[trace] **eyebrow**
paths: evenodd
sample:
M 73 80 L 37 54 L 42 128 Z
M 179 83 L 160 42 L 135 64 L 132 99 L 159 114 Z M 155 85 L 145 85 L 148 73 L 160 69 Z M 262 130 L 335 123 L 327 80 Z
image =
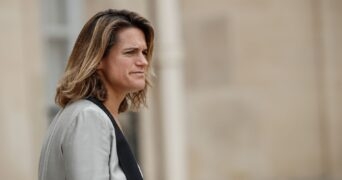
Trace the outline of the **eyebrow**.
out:
M 136 50 L 140 50 L 140 48 L 138 47 L 127 47 L 129 48 L 124 48 L 123 51 Z M 146 48 L 141 49 L 144 51 L 145 51 L 148 49 Z

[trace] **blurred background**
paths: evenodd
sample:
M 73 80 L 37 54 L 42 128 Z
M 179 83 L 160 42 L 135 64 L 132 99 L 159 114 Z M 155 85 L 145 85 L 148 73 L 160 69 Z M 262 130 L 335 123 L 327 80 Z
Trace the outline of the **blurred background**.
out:
M 149 95 L 149 107 L 137 113 L 127 113 L 120 115 L 127 136 L 144 173 L 145 179 L 152 180 L 342 180 L 342 1 L 337 0 L 123 0 L 0 0 L 0 150 L 0 180 L 30 180 L 37 179 L 39 156 L 43 138 L 49 124 L 58 109 L 54 103 L 55 87 L 63 71 L 74 42 L 84 23 L 98 11 L 110 8 L 129 9 L 137 12 L 151 20 L 156 30 L 155 52 L 153 65 L 155 73 L 154 86 Z

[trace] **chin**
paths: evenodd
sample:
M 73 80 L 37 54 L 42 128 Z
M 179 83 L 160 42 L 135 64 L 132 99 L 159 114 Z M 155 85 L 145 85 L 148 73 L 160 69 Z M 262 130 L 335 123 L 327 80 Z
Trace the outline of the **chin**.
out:
M 132 87 L 131 92 L 137 92 L 143 90 L 145 87 L 145 83 L 141 84 L 137 84 L 136 86 Z

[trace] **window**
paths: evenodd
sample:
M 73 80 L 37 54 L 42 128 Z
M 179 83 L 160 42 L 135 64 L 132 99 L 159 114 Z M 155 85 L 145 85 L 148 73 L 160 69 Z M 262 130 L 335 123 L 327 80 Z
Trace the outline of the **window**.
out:
M 59 108 L 55 105 L 54 100 L 56 86 L 63 72 L 69 55 L 72 47 L 77 35 L 81 28 L 82 2 L 82 0 L 66 1 L 68 0 L 42 0 L 42 4 L 43 40 L 43 51 L 44 57 L 46 64 L 46 73 L 47 75 L 45 79 L 46 91 L 47 98 L 46 99 L 46 103 L 48 111 L 48 115 L 50 122 L 57 112 Z

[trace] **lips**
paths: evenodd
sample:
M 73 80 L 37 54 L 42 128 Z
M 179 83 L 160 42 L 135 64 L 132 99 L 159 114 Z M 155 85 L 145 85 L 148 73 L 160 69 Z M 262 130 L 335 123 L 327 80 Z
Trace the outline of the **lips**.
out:
M 135 71 L 131 72 L 128 74 L 140 77 L 144 77 L 145 76 L 145 72 L 143 71 Z
M 130 74 L 144 74 L 144 71 L 133 71 L 135 72 L 130 72 Z

